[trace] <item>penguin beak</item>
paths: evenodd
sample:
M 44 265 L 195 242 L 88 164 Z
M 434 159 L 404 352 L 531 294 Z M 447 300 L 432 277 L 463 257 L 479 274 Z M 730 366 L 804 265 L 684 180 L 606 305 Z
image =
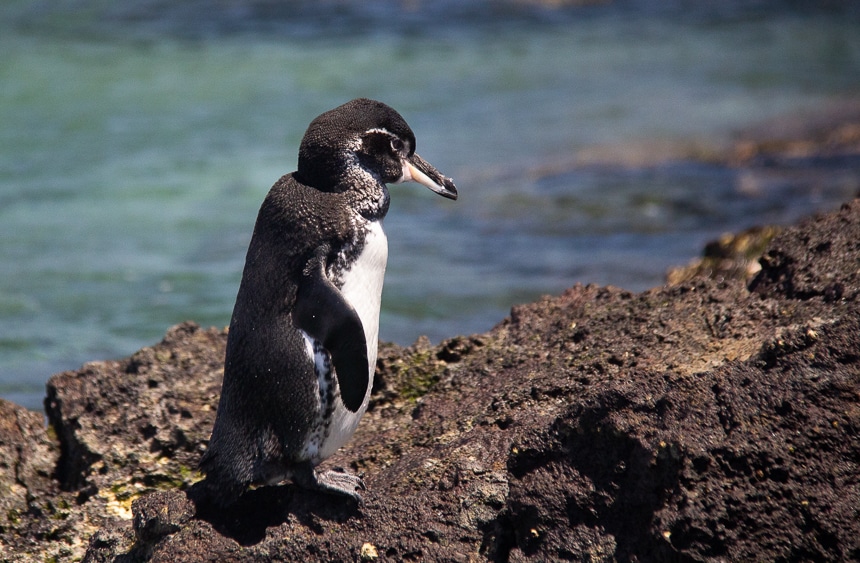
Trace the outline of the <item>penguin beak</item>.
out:
M 400 181 L 413 181 L 425 186 L 434 192 L 444 197 L 454 200 L 458 199 L 458 193 L 452 179 L 445 177 L 435 168 L 417 154 L 413 155 L 403 160 L 403 175 Z

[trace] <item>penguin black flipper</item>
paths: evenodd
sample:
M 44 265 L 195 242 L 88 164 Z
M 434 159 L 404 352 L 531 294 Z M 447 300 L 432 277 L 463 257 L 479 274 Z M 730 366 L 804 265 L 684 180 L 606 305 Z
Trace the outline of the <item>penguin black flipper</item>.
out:
M 295 325 L 323 345 L 330 354 L 337 378 L 343 404 L 352 412 L 358 412 L 364 400 L 369 382 L 369 370 L 366 337 L 360 317 L 325 273 L 326 248 L 320 248 L 308 262 L 299 284 L 293 314 Z

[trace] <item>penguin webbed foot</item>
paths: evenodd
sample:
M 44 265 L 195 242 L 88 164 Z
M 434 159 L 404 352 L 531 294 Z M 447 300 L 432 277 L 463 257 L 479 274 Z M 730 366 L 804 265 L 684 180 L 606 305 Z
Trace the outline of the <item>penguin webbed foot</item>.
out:
M 366 490 L 366 486 L 360 477 L 341 470 L 331 470 L 320 472 L 309 466 L 304 466 L 303 469 L 294 469 L 292 480 L 302 488 L 333 494 L 343 495 L 351 498 L 358 503 L 362 504 L 362 499 L 358 491 Z

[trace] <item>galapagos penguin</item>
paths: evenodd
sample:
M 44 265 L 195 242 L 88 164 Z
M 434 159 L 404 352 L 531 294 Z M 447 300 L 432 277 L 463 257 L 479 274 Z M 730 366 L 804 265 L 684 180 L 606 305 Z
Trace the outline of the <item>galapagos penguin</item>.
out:
M 387 184 L 414 180 L 446 198 L 457 200 L 458 192 L 453 182 L 415 153 L 415 136 L 405 121 L 393 108 L 375 100 L 357 99 L 317 116 L 310 124 L 300 144 L 297 170 L 280 178 L 270 190 L 259 210 L 229 328 L 222 389 L 211 439 L 199 465 L 207 477 L 207 488 L 218 504 L 230 505 L 252 484 L 274 484 L 287 479 L 302 487 L 346 495 L 358 500 L 364 485 L 358 476 L 338 471 L 318 472 L 315 467 L 338 450 L 351 437 L 368 405 L 376 363 L 381 293 L 388 252 L 383 220 L 390 206 Z

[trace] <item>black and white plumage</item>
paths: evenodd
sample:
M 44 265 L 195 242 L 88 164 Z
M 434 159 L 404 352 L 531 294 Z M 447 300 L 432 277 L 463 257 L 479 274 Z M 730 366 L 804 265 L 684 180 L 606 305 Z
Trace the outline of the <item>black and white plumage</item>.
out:
M 297 171 L 279 178 L 260 207 L 230 325 L 221 397 L 209 446 L 200 463 L 207 476 L 207 488 L 220 504 L 231 504 L 250 484 L 275 483 L 288 478 L 301 486 L 345 494 L 356 498 L 363 485 L 359 477 L 339 471 L 317 472 L 314 468 L 350 439 L 368 405 L 377 355 L 380 301 L 388 249 L 382 222 L 390 206 L 387 184 L 413 180 L 448 198 L 457 199 L 455 185 L 415 153 L 415 136 L 401 116 L 389 106 L 369 99 L 356 99 L 317 117 L 311 123 L 301 143 Z

